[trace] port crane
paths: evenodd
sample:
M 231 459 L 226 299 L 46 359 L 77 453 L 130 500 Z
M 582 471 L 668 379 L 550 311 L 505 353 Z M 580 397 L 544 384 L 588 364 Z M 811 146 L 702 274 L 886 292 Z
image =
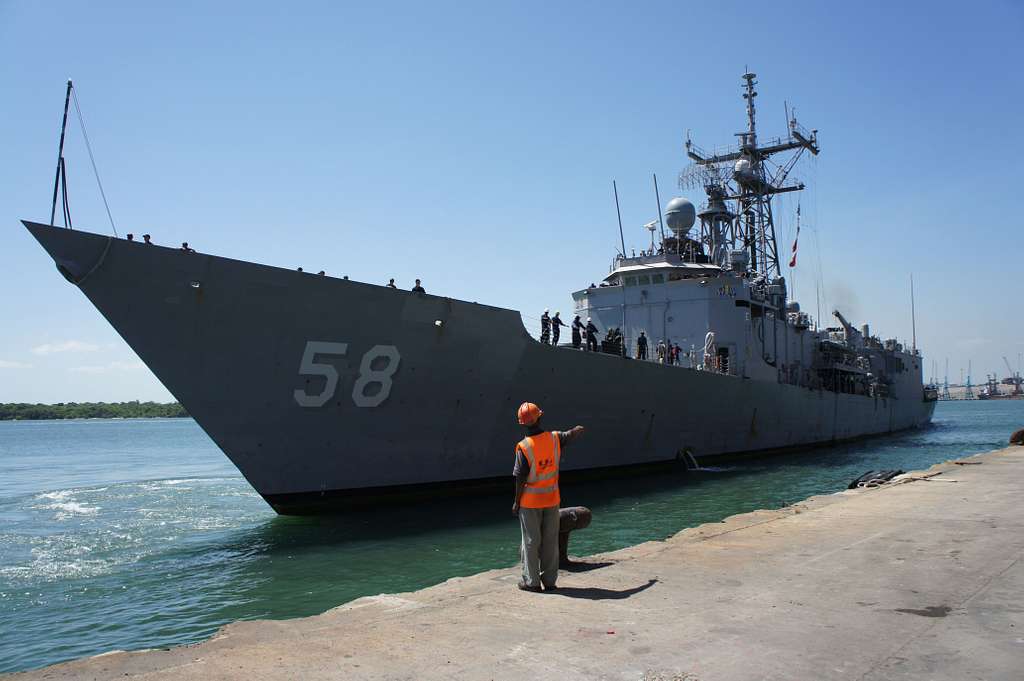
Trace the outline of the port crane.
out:
M 1009 379 L 1013 387 L 1012 395 L 1017 396 L 1024 394 L 1024 390 L 1022 390 L 1022 378 L 1020 372 L 1015 372 L 1012 368 L 1006 356 L 1002 356 L 1004 362 L 1007 367 L 1009 374 Z

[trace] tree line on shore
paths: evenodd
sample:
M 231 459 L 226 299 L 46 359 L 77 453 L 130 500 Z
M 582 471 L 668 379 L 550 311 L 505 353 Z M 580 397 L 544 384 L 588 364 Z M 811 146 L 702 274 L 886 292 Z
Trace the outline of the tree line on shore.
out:
M 104 418 L 120 418 L 187 417 L 189 413 L 178 403 L 164 403 L 132 401 L 115 403 L 95 402 L 78 403 L 74 402 L 51 404 L 0 403 L 0 420 L 42 420 Z

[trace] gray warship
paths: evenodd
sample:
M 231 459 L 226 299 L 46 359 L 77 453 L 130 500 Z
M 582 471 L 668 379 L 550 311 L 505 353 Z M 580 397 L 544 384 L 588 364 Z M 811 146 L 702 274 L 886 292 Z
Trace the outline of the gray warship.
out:
M 508 484 L 514 443 L 522 436 L 514 416 L 521 401 L 540 403 L 552 424 L 586 424 L 589 437 L 563 466 L 565 478 L 711 463 L 917 428 L 931 421 L 936 395 L 922 385 L 922 359 L 918 349 L 872 335 L 867 324 L 857 329 L 836 310 L 837 327 L 822 328 L 789 297 L 776 243 L 773 196 L 803 189 L 789 174 L 801 154 L 819 154 L 818 137 L 789 116 L 787 136 L 762 143 L 756 130 L 754 73 L 743 75 L 747 125 L 732 148 L 708 154 L 687 139 L 690 167 L 681 175 L 681 186 L 701 186 L 707 199 L 700 211 L 684 197 L 671 199 L 653 229 L 651 250 L 627 257 L 624 241 L 602 283 L 572 292 L 575 315 L 592 319 L 603 339 L 598 350 L 542 343 L 529 334 L 519 312 L 461 300 L 264 265 L 71 229 L 65 197 L 65 226 L 23 221 L 67 280 L 79 288 L 278 514 L 320 513 L 397 498 L 412 500 L 470 492 Z M 680 362 L 656 359 L 658 340 L 682 347 Z M 650 360 L 634 359 L 641 330 L 651 339 Z M 55 211 L 64 161 L 60 152 L 54 194 Z

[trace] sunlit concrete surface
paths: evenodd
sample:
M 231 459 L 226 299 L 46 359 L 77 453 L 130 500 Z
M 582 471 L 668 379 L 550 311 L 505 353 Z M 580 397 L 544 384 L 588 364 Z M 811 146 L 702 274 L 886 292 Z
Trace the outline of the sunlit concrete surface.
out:
M 813 498 L 782 510 L 749 513 L 681 532 L 672 538 L 586 559 L 590 569 L 562 574 L 556 594 L 533 594 L 516 590 L 517 570 L 503 569 L 454 580 L 417 592 L 364 598 L 314 617 L 285 621 L 240 622 L 226 627 L 209 642 L 172 649 L 102 655 L 15 676 L 20 679 L 88 679 L 138 677 L 149 679 L 680 679 L 707 681 L 741 679 L 1022 679 L 1024 670 L 1024 446 L 967 458 L 968 465 L 940 464 L 907 483 Z

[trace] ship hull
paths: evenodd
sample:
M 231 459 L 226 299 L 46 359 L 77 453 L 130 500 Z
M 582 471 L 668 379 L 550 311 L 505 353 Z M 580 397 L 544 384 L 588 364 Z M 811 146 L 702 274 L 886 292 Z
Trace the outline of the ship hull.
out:
M 519 402 L 532 401 L 543 406 L 547 428 L 587 427 L 586 439 L 566 455 L 563 466 L 567 477 L 672 464 L 687 450 L 703 464 L 717 460 L 888 433 L 920 426 L 930 421 L 935 402 L 923 400 L 919 367 L 894 386 L 889 398 L 836 393 L 542 345 L 530 337 L 515 311 L 25 222 L 26 227 L 54 259 L 64 276 L 74 282 L 265 499 L 280 513 L 316 512 L 340 506 L 374 503 L 386 495 L 417 498 L 475 491 L 509 479 L 514 445 L 523 435 L 514 417 Z

